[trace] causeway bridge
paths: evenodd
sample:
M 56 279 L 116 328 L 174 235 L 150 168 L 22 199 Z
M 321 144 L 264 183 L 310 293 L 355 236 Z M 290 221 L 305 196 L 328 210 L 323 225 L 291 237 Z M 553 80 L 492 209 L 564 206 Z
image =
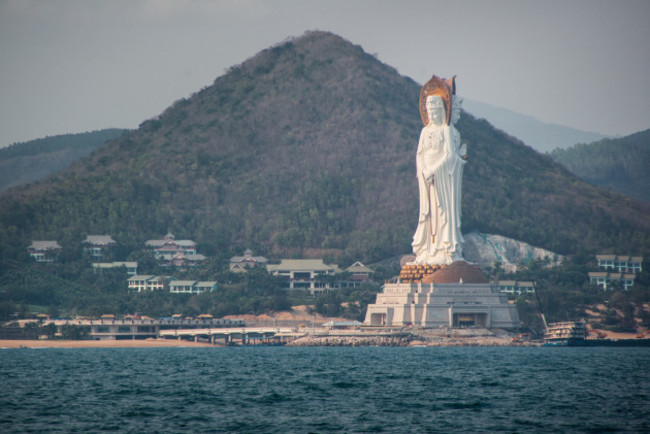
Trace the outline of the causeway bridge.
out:
M 98 320 L 82 319 L 63 319 L 47 320 L 42 324 L 54 323 L 59 334 L 64 326 L 71 326 L 83 328 L 90 339 L 101 340 L 174 339 L 201 342 L 209 342 L 215 345 L 281 345 L 308 334 L 307 330 L 287 327 L 247 327 L 243 320 L 233 319 L 193 319 L 189 318 L 179 319 L 163 318 L 159 319 L 143 318 L 103 318 Z
M 166 339 L 180 339 L 198 341 L 208 341 L 213 344 L 234 345 L 258 345 L 271 344 L 281 345 L 296 339 L 305 335 L 307 332 L 295 331 L 294 329 L 286 328 L 260 327 L 256 328 L 240 327 L 225 327 L 223 328 L 204 328 L 186 329 L 160 330 L 159 337 Z

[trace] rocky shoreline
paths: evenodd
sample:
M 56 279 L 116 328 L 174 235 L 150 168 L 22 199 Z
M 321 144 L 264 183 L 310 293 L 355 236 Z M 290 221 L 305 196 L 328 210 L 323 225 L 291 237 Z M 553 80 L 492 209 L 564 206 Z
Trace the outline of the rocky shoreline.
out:
M 474 329 L 412 329 L 392 332 L 352 331 L 331 331 L 326 334 L 309 334 L 286 344 L 288 346 L 376 346 L 399 347 L 450 347 L 454 346 L 471 347 L 506 346 L 539 346 L 539 342 L 523 342 L 513 341 L 515 334 L 500 330 Z
M 390 346 L 394 347 L 399 346 L 409 346 L 411 341 L 410 336 L 345 336 L 329 335 L 325 336 L 309 335 L 297 339 L 286 344 L 286 346 L 296 346 L 300 347 L 311 346 Z

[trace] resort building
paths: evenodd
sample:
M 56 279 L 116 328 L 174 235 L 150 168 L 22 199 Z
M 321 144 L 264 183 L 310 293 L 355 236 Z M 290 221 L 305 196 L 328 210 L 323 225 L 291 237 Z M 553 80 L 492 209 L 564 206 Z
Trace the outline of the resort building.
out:
M 523 294 L 533 294 L 535 291 L 534 282 L 528 281 L 500 280 L 498 283 L 499 292 L 512 295 L 519 296 Z
M 230 258 L 230 262 L 229 267 L 230 271 L 235 272 L 242 272 L 248 269 L 258 267 L 266 267 L 268 261 L 266 257 L 260 256 L 253 256 L 251 249 L 246 249 L 243 256 L 235 256 Z
M 137 270 L 138 264 L 137 262 L 107 262 L 103 263 L 93 263 L 92 265 L 95 271 L 96 272 L 100 272 L 105 269 L 111 269 L 123 267 L 126 269 L 127 274 L 133 276 L 137 274 Z
M 178 267 L 193 267 L 198 265 L 202 263 L 207 259 L 204 255 L 200 254 L 186 254 L 181 252 L 177 254 L 169 261 L 163 261 L 161 265 L 164 265 Z
M 135 275 L 127 279 L 128 289 L 139 292 L 164 290 L 167 285 L 170 293 L 183 294 L 196 294 L 215 291 L 218 287 L 217 281 L 199 281 L 177 280 L 172 277 L 168 277 L 149 275 Z
M 37 262 L 54 262 L 54 261 L 62 250 L 62 248 L 57 241 L 33 241 L 32 243 L 28 248 L 28 252 L 31 257 Z
M 599 271 L 588 273 L 590 284 L 600 286 L 603 290 L 622 289 L 627 290 L 633 287 L 636 275 L 642 271 L 642 267 L 643 257 L 637 256 L 611 255 L 602 255 L 596 255 Z
M 108 235 L 88 235 L 83 242 L 84 246 L 84 252 L 89 255 L 91 259 L 97 260 L 101 260 L 106 254 L 107 250 L 109 246 L 115 245 L 116 242 Z
M 205 261 L 206 257 L 197 253 L 197 243 L 191 240 L 176 240 L 172 233 L 168 233 L 163 239 L 157 240 L 148 240 L 145 244 L 149 249 L 153 250 L 154 257 L 164 266 L 193 266 Z
M 183 293 L 192 294 L 197 294 L 205 292 L 214 292 L 217 288 L 217 282 L 213 281 L 192 281 L 177 280 L 169 282 L 169 287 L 170 293 L 175 293 L 179 294 Z
M 330 277 L 341 272 L 337 265 L 326 265 L 322 259 L 298 259 L 292 260 L 288 259 L 284 259 L 278 264 L 267 265 L 267 269 L 272 275 L 284 277 L 286 282 L 285 290 L 302 289 L 309 290 L 311 294 L 326 292 L 332 289 L 338 288 L 338 284 L 334 284 Z
M 134 275 L 127 280 L 129 290 L 133 290 L 138 292 L 164 290 L 164 283 L 163 278 L 159 276 L 149 275 Z
M 637 256 L 602 255 L 595 255 L 598 262 L 598 266 L 601 270 L 622 273 L 638 273 L 642 271 L 642 267 L 643 257 Z
M 360 286 L 366 282 L 372 282 L 372 275 L 375 271 L 358 261 L 349 267 L 344 270 L 347 273 L 349 273 L 349 277 L 345 281 L 341 281 L 341 286 L 346 287 L 351 287 L 355 288 Z
M 636 274 L 630 273 L 615 273 L 600 271 L 602 272 L 590 272 L 588 273 L 590 284 L 599 286 L 604 290 L 611 290 L 619 288 L 622 289 L 627 290 L 633 287 Z

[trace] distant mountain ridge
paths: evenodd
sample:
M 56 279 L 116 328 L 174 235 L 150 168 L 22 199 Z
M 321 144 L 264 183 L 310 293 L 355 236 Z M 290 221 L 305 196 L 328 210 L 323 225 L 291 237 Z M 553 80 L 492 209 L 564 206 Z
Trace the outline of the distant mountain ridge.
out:
M 542 122 L 532 117 L 503 108 L 497 107 L 481 102 L 464 99 L 464 108 L 470 113 L 479 118 L 484 118 L 496 127 L 519 139 L 539 152 L 544 153 L 551 151 L 556 148 L 566 148 L 579 143 L 588 143 L 599 140 L 604 139 L 604 135 L 595 132 L 583 131 L 564 126 Z
M 589 183 L 616 191 L 627 196 L 650 201 L 650 129 L 621 138 L 615 139 L 605 139 L 597 142 L 586 144 L 578 144 L 567 149 L 557 149 L 550 153 L 551 157 L 572 172 Z
M 89 154 L 107 141 L 118 137 L 129 130 L 123 129 L 105 129 L 86 133 L 58 135 L 25 142 L 16 143 L 0 149 L 0 190 L 43 179 L 51 174 L 61 171 L 80 158 Z
M 168 232 L 197 241 L 202 253 L 227 255 L 249 248 L 266 257 L 303 257 L 309 252 L 337 263 L 372 262 L 409 252 L 418 210 L 415 156 L 421 125 L 417 104 L 420 86 L 346 40 L 327 32 L 313 32 L 266 49 L 217 78 L 213 84 L 172 105 L 159 116 L 143 122 L 138 129 L 111 141 L 61 173 L 35 185 L 14 188 L 0 196 L 0 257 L 20 254 L 32 239 L 57 240 L 64 248 L 77 245 L 88 234 L 110 234 L 124 250 L 140 248 L 147 239 L 158 238 Z M 463 231 L 498 234 L 563 254 L 573 253 L 580 249 L 638 254 L 650 249 L 650 205 L 587 184 L 546 156 L 466 113 L 457 124 L 470 153 L 463 180 Z

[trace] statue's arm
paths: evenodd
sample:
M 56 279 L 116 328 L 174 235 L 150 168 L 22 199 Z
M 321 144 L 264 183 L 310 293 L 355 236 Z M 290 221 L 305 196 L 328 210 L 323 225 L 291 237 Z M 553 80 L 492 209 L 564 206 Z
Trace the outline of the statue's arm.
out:
M 443 132 L 445 131 L 436 131 L 431 138 L 433 142 L 423 144 L 422 148 L 426 150 L 423 154 L 422 174 L 427 181 L 433 181 L 434 175 L 442 165 L 444 163 L 446 154 L 444 141 L 449 139 L 448 135 Z M 423 138 L 425 142 L 429 134 Z
M 434 178 L 434 174 L 437 167 L 438 166 L 435 166 L 427 165 L 425 161 L 425 163 L 422 167 L 422 174 L 424 178 L 427 182 L 432 182 Z
M 438 161 L 436 161 L 440 159 L 435 157 L 433 149 L 427 149 L 420 157 L 420 168 L 422 176 L 427 182 L 433 182 L 435 172 L 439 166 Z
M 459 150 L 459 154 L 463 160 L 467 160 L 467 146 L 466 144 L 462 144 Z
M 425 180 L 430 181 L 433 175 L 428 166 L 429 154 L 432 152 L 427 147 L 424 127 L 421 131 L 416 158 L 416 165 L 418 174 L 418 178 L 420 176 Z

